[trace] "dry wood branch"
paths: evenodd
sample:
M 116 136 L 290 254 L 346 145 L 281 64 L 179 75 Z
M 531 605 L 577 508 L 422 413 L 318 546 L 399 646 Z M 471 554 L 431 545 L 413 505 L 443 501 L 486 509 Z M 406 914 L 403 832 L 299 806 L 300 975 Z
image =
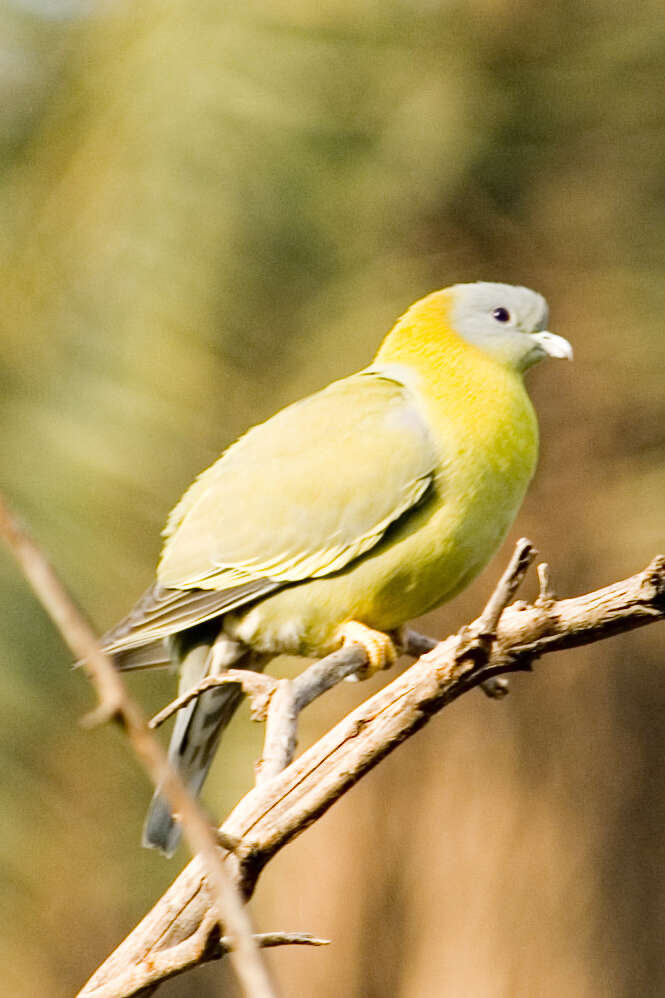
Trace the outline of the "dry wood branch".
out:
M 466 652 L 458 634 L 448 638 L 423 654 L 408 670 L 353 711 L 291 765 L 264 785 L 259 785 L 242 799 L 222 827 L 225 832 L 239 840 L 238 850 L 226 860 L 239 887 L 250 895 L 263 867 L 275 853 L 309 826 L 380 760 L 421 727 L 438 711 L 474 686 L 494 676 L 531 667 L 533 660 L 550 651 L 579 646 L 665 618 L 665 557 L 659 556 L 641 573 L 589 594 L 541 605 L 514 604 L 501 612 L 488 655 L 480 664 Z M 207 922 L 209 903 L 204 887 L 204 871 L 197 858 L 180 875 L 154 908 L 90 979 L 79 998 L 128 998 L 139 993 L 127 984 L 131 969 L 140 967 L 148 978 L 152 962 L 169 953 L 171 975 L 189 967 L 179 957 L 179 948 Z M 358 649 L 352 646 L 338 653 L 340 669 L 347 655 L 353 661 Z M 418 649 L 420 639 L 406 632 L 405 645 Z M 486 624 L 481 618 L 462 633 L 477 632 Z M 153 973 L 151 983 L 157 985 L 162 978 Z
M 516 592 L 537 553 L 530 542 L 522 537 L 517 543 L 512 558 L 490 597 L 478 620 L 471 627 L 461 630 L 459 654 L 472 655 L 478 667 L 488 660 L 492 645 L 496 638 L 496 629 L 502 613 Z M 508 680 L 500 676 L 493 676 L 480 683 L 481 689 L 489 698 L 500 699 L 508 694 L 509 690 Z
M 123 986 L 128 993 L 145 998 L 155 990 L 158 985 L 172 977 L 206 962 L 220 959 L 234 950 L 231 937 L 219 935 L 219 926 L 212 912 L 208 912 L 195 933 L 177 947 L 177 962 L 173 958 L 173 954 L 169 949 L 159 953 L 149 967 L 138 965 L 128 969 Z M 331 941 L 306 933 L 275 932 L 254 934 L 254 941 L 258 948 L 271 948 L 288 945 L 317 946 L 327 946 Z M 117 981 L 112 981 L 95 991 L 95 998 L 117 998 Z
M 317 937 L 310 933 L 286 932 L 276 932 L 272 933 L 259 933 L 255 935 L 257 945 L 261 948 L 270 948 L 293 945 L 313 946 L 317 947 L 330 945 L 330 940 Z M 230 951 L 232 943 L 229 937 L 222 937 L 219 942 L 220 955 Z
M 150 719 L 148 726 L 152 729 L 159 727 L 175 713 L 207 690 L 222 685 L 235 684 L 241 686 L 244 693 L 252 700 L 252 712 L 255 719 L 265 719 L 269 700 L 281 682 L 267 675 L 249 670 L 233 669 L 228 669 L 224 673 L 208 676 L 185 693 L 172 701 Z
M 517 591 L 537 553 L 529 540 L 525 538 L 520 538 L 517 543 L 513 554 L 508 565 L 487 602 L 474 628 L 468 630 L 475 631 L 475 638 L 484 643 L 484 658 L 488 657 L 490 644 L 495 640 L 497 627 L 502 614 Z
M 276 994 L 259 953 L 248 914 L 237 889 L 222 863 L 217 837 L 196 801 L 192 798 L 179 775 L 170 765 L 160 744 L 150 731 L 140 709 L 128 694 L 123 681 L 110 659 L 100 648 L 95 635 L 43 554 L 27 533 L 18 523 L 0 496 L 0 532 L 34 591 L 75 656 L 81 659 L 98 696 L 100 706 L 86 719 L 89 725 L 114 719 L 123 726 L 134 750 L 155 786 L 159 786 L 173 808 L 180 816 L 186 838 L 194 854 L 200 854 L 205 864 L 206 882 L 215 916 L 224 926 L 232 942 L 231 959 L 246 994 L 253 997 L 273 998 Z
M 287 767 L 293 758 L 297 744 L 297 728 L 298 712 L 292 684 L 287 678 L 280 682 L 270 700 L 267 712 L 264 746 L 261 758 L 256 768 L 257 774 L 257 785 L 265 784 Z
M 556 594 L 551 581 L 550 566 L 546 563 L 540 563 L 537 567 L 540 591 L 537 600 L 537 604 L 541 606 L 549 606 L 556 600 Z

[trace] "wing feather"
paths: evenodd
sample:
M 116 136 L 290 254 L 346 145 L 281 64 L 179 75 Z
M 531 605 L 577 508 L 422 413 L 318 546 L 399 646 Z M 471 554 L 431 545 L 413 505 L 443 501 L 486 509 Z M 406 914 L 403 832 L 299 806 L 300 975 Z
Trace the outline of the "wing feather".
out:
M 197 479 L 172 513 L 166 528 L 167 539 L 157 576 L 163 586 L 229 589 L 261 576 L 285 584 L 334 573 L 374 547 L 388 527 L 422 499 L 430 485 L 437 459 L 425 422 L 411 393 L 399 382 L 369 370 L 343 380 L 281 411 L 266 423 L 253 428 Z
M 197 479 L 171 513 L 165 531 L 166 541 L 156 581 L 124 620 L 102 639 L 105 648 L 130 668 L 152 659 L 163 661 L 157 641 L 260 598 L 283 586 L 338 572 L 377 544 L 389 526 L 419 504 L 431 485 L 438 458 L 416 401 L 403 383 L 369 368 L 285 409 L 265 423 L 253 428 Z M 130 650 L 153 644 L 153 652 L 133 656 Z
M 225 612 L 276 589 L 280 585 L 268 579 L 258 578 L 235 588 L 219 591 L 214 590 L 165 588 L 157 583 L 148 589 L 127 616 L 101 638 L 102 647 L 112 656 L 149 645 L 154 645 L 170 635 L 205 622 Z M 166 664 L 169 658 L 155 648 L 152 653 L 140 656 L 126 656 L 118 664 L 123 668 L 143 668 L 153 665 Z

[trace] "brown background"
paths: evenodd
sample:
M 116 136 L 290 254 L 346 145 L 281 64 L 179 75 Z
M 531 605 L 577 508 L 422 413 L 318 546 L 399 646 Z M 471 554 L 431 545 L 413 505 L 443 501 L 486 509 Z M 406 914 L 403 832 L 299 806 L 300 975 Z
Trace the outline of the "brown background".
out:
M 165 515 L 192 477 L 250 422 L 366 363 L 395 316 L 422 293 L 458 280 L 497 279 L 534 286 L 551 301 L 552 328 L 575 343 L 575 364 L 544 364 L 529 378 L 544 438 L 539 471 L 512 537 L 526 533 L 550 562 L 560 594 L 579 593 L 635 571 L 665 546 L 665 289 L 665 21 L 660 3 L 472 1 L 465 4 L 280 0 L 231 6 L 200 0 L 106 4 L 0 3 L 0 458 L 5 488 L 100 629 L 116 622 L 151 579 Z M 326 951 L 285 950 L 270 957 L 287 996 L 628 998 L 665 995 L 665 850 L 663 629 L 657 627 L 546 660 L 499 705 L 473 693 L 449 708 L 268 867 L 253 905 L 261 929 L 305 929 L 335 940 Z M 0 838 L 3 988 L 18 998 L 69 996 L 150 905 L 179 869 L 137 845 L 149 789 L 118 733 L 84 733 L 77 723 L 92 695 L 7 557 L 1 556 Z M 205 796 L 218 816 L 228 810 L 249 783 L 259 735 L 243 712 L 223 746 Z M 333 692 L 304 716 L 301 743 L 310 741 L 385 678 Z M 437 635 L 478 611 L 507 550 L 466 594 L 421 625 Z M 228 968 L 217 965 L 164 987 L 164 997 L 234 995 Z M 163 673 L 131 682 L 147 709 L 170 699 L 174 679 Z

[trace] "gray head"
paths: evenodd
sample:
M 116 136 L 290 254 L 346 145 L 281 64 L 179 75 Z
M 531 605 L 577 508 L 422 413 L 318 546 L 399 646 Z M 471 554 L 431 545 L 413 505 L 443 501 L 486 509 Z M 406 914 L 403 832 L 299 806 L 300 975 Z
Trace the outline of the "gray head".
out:
M 453 285 L 448 291 L 450 298 L 449 323 L 458 335 L 487 352 L 498 360 L 523 372 L 546 356 L 572 359 L 572 347 L 564 338 L 547 331 L 549 312 L 547 303 L 541 295 L 525 287 L 488 282 Z

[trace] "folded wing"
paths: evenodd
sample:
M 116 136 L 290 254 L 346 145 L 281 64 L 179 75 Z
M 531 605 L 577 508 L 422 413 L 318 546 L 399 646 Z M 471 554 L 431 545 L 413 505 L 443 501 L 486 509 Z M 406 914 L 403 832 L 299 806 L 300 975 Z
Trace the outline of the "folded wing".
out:
M 251 429 L 196 480 L 172 512 L 165 531 L 166 541 L 158 570 L 158 582 L 108 637 L 111 650 L 143 645 L 257 599 L 279 588 L 336 572 L 371 549 L 380 540 L 387 528 L 417 505 L 429 489 L 438 460 L 416 400 L 402 383 L 368 369 L 282 410 L 270 420 Z

